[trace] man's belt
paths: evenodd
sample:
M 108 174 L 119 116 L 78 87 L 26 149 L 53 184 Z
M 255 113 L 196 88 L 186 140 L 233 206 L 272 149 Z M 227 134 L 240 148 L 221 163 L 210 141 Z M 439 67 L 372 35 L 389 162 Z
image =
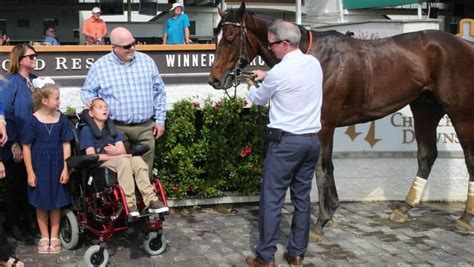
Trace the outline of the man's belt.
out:
M 318 135 L 318 133 L 312 133 L 296 134 L 283 131 L 282 132 L 282 136 L 300 136 L 309 137 L 313 137 Z

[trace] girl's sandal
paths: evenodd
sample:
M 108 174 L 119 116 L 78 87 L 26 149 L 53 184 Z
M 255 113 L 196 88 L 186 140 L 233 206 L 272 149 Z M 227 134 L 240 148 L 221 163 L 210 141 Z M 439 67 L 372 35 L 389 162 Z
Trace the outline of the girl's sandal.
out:
M 42 254 L 46 254 L 49 253 L 49 239 L 47 238 L 41 238 L 39 241 L 37 249 L 38 253 Z
M 24 267 L 24 263 L 21 260 L 14 256 L 10 256 L 8 260 L 5 262 L 1 262 L 4 264 L 1 266 L 12 267 Z
M 60 253 L 61 251 L 61 242 L 59 238 L 51 238 L 49 249 L 49 253 Z

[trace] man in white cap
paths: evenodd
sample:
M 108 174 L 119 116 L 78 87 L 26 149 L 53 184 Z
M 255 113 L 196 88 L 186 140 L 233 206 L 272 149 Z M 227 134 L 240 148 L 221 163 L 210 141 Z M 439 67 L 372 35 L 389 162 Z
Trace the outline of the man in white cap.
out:
M 84 21 L 83 26 L 83 30 L 82 32 L 85 37 L 86 44 L 91 45 L 104 44 L 104 39 L 107 34 L 107 29 L 106 24 L 104 20 L 100 18 L 101 12 L 100 7 L 94 7 L 92 10 L 92 16 Z
M 189 25 L 190 27 L 189 17 L 183 11 L 183 6 L 179 3 L 174 3 L 169 11 L 173 14 L 168 20 L 164 28 L 163 39 L 163 44 L 183 44 L 185 43 L 188 44 L 193 42 L 190 40 Z

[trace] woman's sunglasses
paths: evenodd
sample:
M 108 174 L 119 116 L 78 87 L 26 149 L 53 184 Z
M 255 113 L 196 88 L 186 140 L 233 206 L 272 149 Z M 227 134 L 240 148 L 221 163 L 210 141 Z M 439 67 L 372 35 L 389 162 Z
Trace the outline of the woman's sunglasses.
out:
M 37 54 L 32 54 L 28 55 L 25 55 L 20 58 L 24 58 L 27 57 L 31 60 L 35 60 L 33 59 L 37 58 Z

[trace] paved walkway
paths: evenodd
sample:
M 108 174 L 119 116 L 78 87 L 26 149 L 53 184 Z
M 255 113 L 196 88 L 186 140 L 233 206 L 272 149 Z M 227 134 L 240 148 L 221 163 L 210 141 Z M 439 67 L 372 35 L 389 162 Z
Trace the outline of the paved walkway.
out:
M 358 202 L 356 203 L 342 203 L 335 217 L 336 223 L 325 231 L 327 240 L 317 244 L 312 234 L 304 266 L 474 266 L 474 235 L 459 234 L 450 230 L 451 223 L 460 216 L 464 208 L 464 204 L 426 204 L 412 210 L 410 223 L 398 224 L 387 220 L 388 214 L 396 203 L 392 202 Z M 257 240 L 258 208 L 253 203 L 243 205 L 227 205 L 173 209 L 166 221 L 164 229 L 169 247 L 161 256 L 149 256 L 140 248 L 142 241 L 119 237 L 110 242 L 110 255 L 109 266 L 181 266 L 185 267 L 196 266 L 244 266 L 244 256 L 251 255 Z M 65 251 L 57 255 L 39 255 L 35 253 L 35 246 L 17 242 L 16 252 L 25 262 L 27 266 L 83 266 L 82 257 L 90 243 L 85 241 L 80 249 L 72 251 Z M 291 205 L 284 208 L 284 214 L 281 226 L 281 232 L 276 259 L 279 266 L 287 266 L 282 257 L 288 237 L 291 214 Z M 317 207 L 313 213 L 315 219 Z

